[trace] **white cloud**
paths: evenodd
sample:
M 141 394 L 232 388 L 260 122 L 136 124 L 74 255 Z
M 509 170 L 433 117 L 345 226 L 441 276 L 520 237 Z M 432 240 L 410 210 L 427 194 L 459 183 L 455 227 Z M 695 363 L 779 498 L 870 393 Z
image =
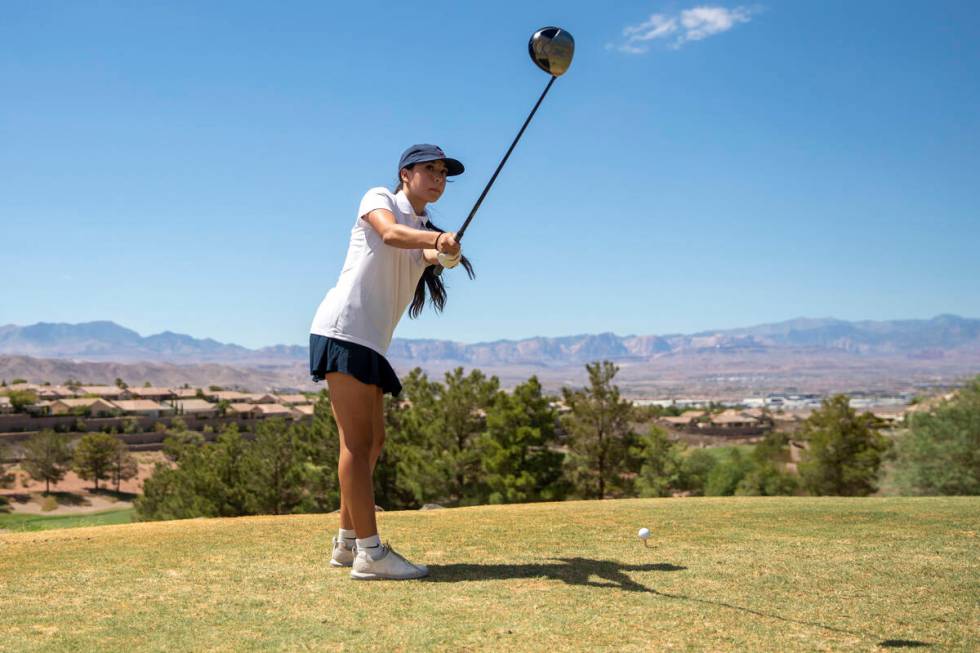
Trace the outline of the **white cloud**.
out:
M 628 54 L 641 54 L 648 51 L 652 42 L 663 39 L 669 39 L 668 46 L 676 50 L 689 42 L 701 40 L 730 30 L 740 23 L 747 23 L 758 10 L 741 6 L 733 9 L 717 6 L 699 6 L 681 11 L 678 15 L 654 14 L 647 20 L 636 25 L 627 26 L 623 30 L 623 40 L 619 43 L 608 46 Z
M 686 41 L 692 41 L 699 40 L 730 30 L 738 23 L 749 22 L 751 11 L 743 7 L 739 7 L 731 10 L 720 7 L 696 7 L 681 12 L 681 23 L 686 31 L 682 38 Z

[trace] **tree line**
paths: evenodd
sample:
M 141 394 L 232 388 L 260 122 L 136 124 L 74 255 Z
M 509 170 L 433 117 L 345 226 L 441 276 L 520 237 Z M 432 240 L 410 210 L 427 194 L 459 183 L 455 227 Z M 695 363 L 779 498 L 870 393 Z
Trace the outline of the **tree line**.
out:
M 796 473 L 788 472 L 789 436 L 773 430 L 747 454 L 734 447 L 719 457 L 720 449 L 696 448 L 669 439 L 665 431 L 649 420 L 650 410 L 636 410 L 613 383 L 618 368 L 608 360 L 587 365 L 588 384 L 581 389 L 563 388 L 560 397 L 567 411 L 560 415 L 535 376 L 505 393 L 496 377 L 458 368 L 437 382 L 416 368 L 403 381 L 403 394 L 396 400 L 385 397 L 386 444 L 374 474 L 376 502 L 385 509 L 415 509 L 427 503 L 457 506 L 498 503 L 684 495 L 825 495 L 866 496 L 877 491 L 884 464 L 894 465 L 898 485 L 905 494 L 980 494 L 980 376 L 968 383 L 955 398 L 926 413 L 912 415 L 907 432 L 895 441 L 882 435 L 879 422 L 869 413 L 857 413 L 842 394 L 825 400 L 792 437 L 806 444 Z M 261 421 L 247 439 L 232 424 L 210 442 L 175 421 L 164 443 L 167 463 L 158 463 L 136 504 L 142 519 L 332 511 L 339 507 L 338 432 L 325 389 L 317 400 L 311 422 Z M 119 463 L 95 471 L 89 463 L 87 479 L 119 478 Z M 44 473 L 37 463 L 45 454 L 29 447 L 27 468 Z M 96 434 L 83 437 L 74 451 L 109 448 L 81 444 Z
M 113 484 L 118 493 L 121 482 L 137 477 L 139 464 L 123 442 L 112 433 L 93 433 L 85 435 L 73 443 L 67 435 L 44 429 L 23 444 L 23 455 L 19 464 L 32 479 L 45 482 L 45 495 L 50 493 L 51 484 L 56 484 L 63 480 L 68 471 L 74 471 L 81 479 L 94 481 L 94 490 L 99 490 L 99 482 L 104 481 Z M 5 485 L 13 483 L 13 478 L 4 465 L 0 472 L 0 482 Z M 6 459 L 6 453 L 0 444 L 0 466 Z

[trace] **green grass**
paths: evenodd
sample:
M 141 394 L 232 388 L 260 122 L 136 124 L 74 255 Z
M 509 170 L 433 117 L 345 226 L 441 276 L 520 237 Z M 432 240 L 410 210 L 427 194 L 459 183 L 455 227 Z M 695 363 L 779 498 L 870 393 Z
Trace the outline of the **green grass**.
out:
M 381 534 L 410 558 L 430 565 L 431 578 L 405 582 L 356 582 L 328 564 L 329 538 L 338 524 L 336 514 L 163 522 L 0 535 L 0 650 L 49 651 L 299 650 L 460 651 L 701 651 L 892 650 L 892 644 L 927 644 L 933 650 L 978 650 L 978 618 L 980 498 L 745 498 L 647 499 L 481 507 L 421 512 L 380 513 Z M 641 525 L 654 530 L 649 549 L 635 535 Z
M 54 515 L 40 515 L 11 513 L 7 514 L 0 514 L 0 529 L 16 532 L 110 525 L 127 524 L 133 521 L 134 510 L 131 508 L 100 511 L 82 514 Z
M 744 444 L 742 445 L 733 445 L 706 447 L 703 450 L 714 456 L 716 462 L 719 463 L 727 462 L 731 457 L 732 452 L 737 450 L 741 453 L 743 457 L 748 457 L 752 452 L 756 445 L 752 444 Z M 698 450 L 692 447 L 689 452 Z

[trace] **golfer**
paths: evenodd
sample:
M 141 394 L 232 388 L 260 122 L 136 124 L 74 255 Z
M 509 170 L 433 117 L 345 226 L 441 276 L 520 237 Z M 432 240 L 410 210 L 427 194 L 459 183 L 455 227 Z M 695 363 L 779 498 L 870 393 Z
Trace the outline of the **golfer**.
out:
M 341 488 L 340 531 L 333 539 L 332 566 L 350 567 L 354 579 L 411 579 L 428 575 L 426 566 L 411 563 L 380 540 L 376 522 L 372 474 L 385 440 L 383 393 L 398 395 L 402 386 L 385 356 L 396 326 L 408 306 L 411 317 L 418 317 L 425 305 L 427 287 L 434 307 L 441 311 L 446 300 L 445 288 L 434 266 L 454 267 L 461 262 L 472 278 L 472 267 L 463 256 L 453 233 L 443 232 L 430 223 L 426 205 L 437 201 L 444 193 L 447 177 L 462 174 L 464 166 L 434 145 L 424 144 L 408 147 L 398 163 L 399 182 L 394 192 L 382 187 L 370 189 L 361 200 L 343 267 L 336 285 L 328 291 L 313 319 L 310 340 L 310 364 L 313 381 L 326 380 L 340 438 L 339 479 Z

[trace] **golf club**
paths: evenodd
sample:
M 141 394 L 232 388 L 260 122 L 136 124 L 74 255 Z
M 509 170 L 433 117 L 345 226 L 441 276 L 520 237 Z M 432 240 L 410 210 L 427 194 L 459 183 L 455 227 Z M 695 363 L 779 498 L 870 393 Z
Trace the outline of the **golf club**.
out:
M 528 48 L 531 59 L 540 69 L 549 74 L 551 78 L 525 121 L 462 225 L 456 233 L 456 241 L 460 241 L 507 160 L 556 79 L 568 70 L 574 54 L 574 40 L 570 33 L 558 27 L 550 26 L 537 30 L 530 38 Z M 442 267 L 437 265 L 436 273 L 441 275 Z

